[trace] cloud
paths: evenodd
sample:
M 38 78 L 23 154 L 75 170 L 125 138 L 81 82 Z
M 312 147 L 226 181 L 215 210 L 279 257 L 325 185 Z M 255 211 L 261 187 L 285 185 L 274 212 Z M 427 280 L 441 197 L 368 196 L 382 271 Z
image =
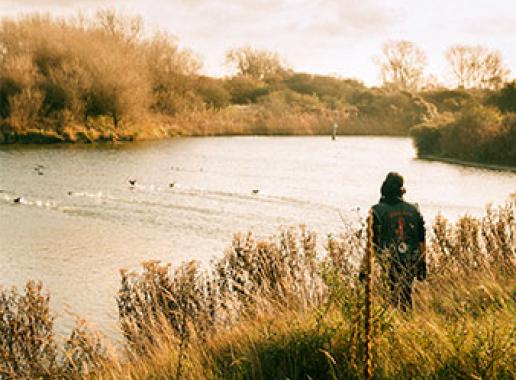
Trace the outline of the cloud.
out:
M 170 0 L 0 0 L 0 15 L 10 17 L 20 12 L 48 12 L 61 16 L 76 15 L 79 10 L 92 14 L 96 9 L 113 7 L 127 14 L 142 14 L 147 30 L 164 29 L 177 37 L 181 46 L 190 48 L 202 56 L 208 74 L 225 74 L 224 57 L 228 49 L 248 45 L 276 51 L 296 69 L 322 73 L 337 73 L 347 76 L 357 76 L 371 82 L 376 80 L 376 67 L 372 62 L 372 57 L 380 52 L 381 44 L 388 39 L 407 39 L 415 42 L 429 54 L 432 71 L 439 72 L 445 63 L 442 54 L 444 48 L 454 43 L 481 44 L 501 50 L 509 65 L 516 68 L 516 51 L 513 47 L 516 30 L 516 2 L 512 0 L 453 0 L 435 0 L 431 2 L 416 2 L 412 0 Z
M 333 1 L 326 0 L 315 4 L 312 14 L 319 14 L 316 18 L 305 27 L 305 31 L 317 33 L 317 35 L 327 37 L 341 34 L 351 38 L 365 38 L 383 33 L 399 21 L 400 13 L 394 10 L 373 5 L 370 1 L 362 1 L 358 2 L 353 0 Z
M 88 9 L 94 9 L 108 7 L 116 5 L 115 0 L 76 0 L 72 1 L 66 0 L 0 0 L 0 12 L 3 17 L 11 17 L 19 15 L 19 14 L 39 12 L 44 13 L 51 13 L 59 16 L 67 14 L 76 14 L 79 10 Z
M 0 0 L 0 5 L 9 5 L 14 6 L 19 8 L 30 7 L 66 7 L 64 6 L 70 7 L 71 5 L 76 6 L 86 6 L 90 5 L 94 6 L 103 4 L 104 3 L 114 3 L 114 1 L 92 0 L 74 0 L 72 5 L 69 0 Z
M 465 30 L 469 33 L 475 35 L 488 35 L 500 37 L 508 37 L 513 38 L 516 34 L 516 14 L 508 14 L 510 15 L 484 17 L 484 18 L 480 20 L 478 19 L 469 21 L 465 26 Z

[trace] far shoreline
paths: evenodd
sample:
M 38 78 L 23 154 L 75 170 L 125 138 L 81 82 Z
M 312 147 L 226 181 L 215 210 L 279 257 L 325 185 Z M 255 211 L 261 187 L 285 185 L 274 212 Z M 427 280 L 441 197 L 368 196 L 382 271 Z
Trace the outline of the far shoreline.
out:
M 487 169 L 501 171 L 506 171 L 516 173 L 516 167 L 512 166 L 503 165 L 497 164 L 491 164 L 472 161 L 467 161 L 448 157 L 444 157 L 431 155 L 421 155 L 417 156 L 417 160 L 430 161 L 434 161 L 438 162 L 454 164 L 463 166 L 483 169 Z

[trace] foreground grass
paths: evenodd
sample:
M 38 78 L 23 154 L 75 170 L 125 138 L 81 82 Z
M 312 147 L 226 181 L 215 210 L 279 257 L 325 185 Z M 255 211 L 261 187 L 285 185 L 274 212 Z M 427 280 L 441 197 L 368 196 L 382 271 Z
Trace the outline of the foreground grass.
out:
M 469 290 L 449 284 L 430 291 L 427 286 L 420 286 L 417 302 L 421 305 L 411 314 L 405 315 L 395 310 L 390 310 L 377 320 L 374 347 L 375 379 L 513 379 L 516 374 L 515 362 L 516 354 L 516 305 L 515 301 L 516 281 L 500 282 L 494 279 L 478 278 L 467 283 Z M 336 307 L 324 313 L 319 309 L 294 311 L 271 307 L 261 311 L 258 315 L 240 322 L 229 329 L 217 332 L 204 341 L 194 343 L 184 353 L 180 378 L 197 379 L 361 379 L 363 371 L 363 337 L 356 316 Z M 176 379 L 179 362 L 178 341 L 164 340 L 145 356 L 132 357 L 129 363 L 110 368 L 99 377 L 103 378 Z M 453 297 L 460 297 L 464 301 L 449 303 Z M 440 297 L 442 291 L 448 291 L 448 296 Z
M 117 297 L 121 331 L 125 339 L 125 346 L 116 355 L 106 348 L 107 344 L 79 324 L 72 332 L 62 348 L 57 344 L 53 332 L 53 318 L 48 309 L 48 297 L 42 295 L 41 286 L 29 283 L 23 295 L 15 290 L 0 292 L 0 375 L 4 378 L 185 379 L 364 379 L 365 323 L 363 284 L 358 280 L 355 265 L 365 249 L 365 231 L 363 227 L 345 227 L 340 237 L 328 237 L 325 254 L 317 252 L 316 236 L 304 228 L 283 230 L 276 236 L 266 240 L 257 240 L 250 234 L 236 235 L 230 248 L 206 270 L 193 261 L 171 270 L 170 266 L 152 262 L 145 263 L 142 272 L 133 273 L 122 271 L 121 287 Z M 390 305 L 385 277 L 380 265 L 376 266 L 372 326 L 374 338 L 372 342 L 374 379 L 514 379 L 516 375 L 516 205 L 514 198 L 503 207 L 488 210 L 483 218 L 462 217 L 455 225 L 440 216 L 435 220 L 428 246 L 429 279 L 415 284 L 414 310 L 409 313 L 402 313 Z

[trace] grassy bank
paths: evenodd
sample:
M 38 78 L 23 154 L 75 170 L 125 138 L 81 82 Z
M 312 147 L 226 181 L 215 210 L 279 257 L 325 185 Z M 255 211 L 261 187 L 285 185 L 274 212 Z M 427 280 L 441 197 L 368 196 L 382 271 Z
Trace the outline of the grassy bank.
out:
M 325 252 L 317 252 L 316 235 L 303 228 L 283 230 L 270 239 L 256 240 L 251 233 L 236 235 L 230 248 L 206 269 L 191 261 L 176 268 L 154 262 L 145 263 L 143 271 L 134 273 L 123 271 L 120 289 L 117 296 L 121 331 L 126 340 L 123 349 L 115 355 L 104 340 L 91 333 L 80 322 L 62 346 L 56 342 L 48 300 L 40 286 L 30 282 L 24 292 L 2 290 L 0 294 L 0 314 L 2 339 L 0 343 L 0 373 L 4 378 L 207 379 L 362 379 L 364 374 L 365 324 L 363 284 L 357 279 L 356 263 L 363 254 L 365 246 L 365 231 L 363 227 L 344 227 L 341 235 L 328 237 Z M 516 204 L 512 199 L 506 206 L 487 210 L 484 218 L 463 217 L 453 225 L 440 216 L 434 221 L 428 246 L 429 276 L 425 282 L 417 282 L 413 313 L 402 313 L 389 304 L 386 278 L 380 266 L 376 265 L 373 303 L 372 340 L 374 374 L 376 379 L 511 379 L 515 377 L 516 337 Z

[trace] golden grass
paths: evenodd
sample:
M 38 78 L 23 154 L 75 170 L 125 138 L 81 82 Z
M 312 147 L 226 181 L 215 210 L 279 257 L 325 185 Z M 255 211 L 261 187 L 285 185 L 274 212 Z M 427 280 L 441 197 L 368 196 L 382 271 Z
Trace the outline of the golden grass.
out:
M 4 339 L 1 346 L 0 373 L 5 377 L 40 376 L 44 378 L 171 379 L 363 379 L 367 337 L 364 327 L 366 319 L 363 285 L 358 281 L 356 265 L 365 248 L 365 230 L 346 228 L 339 237 L 329 237 L 325 254 L 316 250 L 316 236 L 304 228 L 282 230 L 277 236 L 257 241 L 252 234 L 236 235 L 231 247 L 207 269 L 191 262 L 174 269 L 155 262 L 146 263 L 142 272 L 134 273 L 122 272 L 122 284 L 118 297 L 121 327 L 127 343 L 118 356 L 108 353 L 98 338 L 83 338 L 80 333 L 73 334 L 66 347 L 59 347 L 53 338 L 52 319 L 48 311 L 48 299 L 41 296 L 41 288 L 30 285 L 23 294 L 3 290 L 0 299 L 0 318 Z M 464 217 L 453 225 L 440 216 L 435 220 L 428 246 L 429 279 L 415 284 L 414 309 L 408 313 L 392 308 L 381 267 L 376 270 L 370 324 L 370 355 L 374 379 L 511 379 L 515 377 L 516 339 L 516 203 L 512 199 L 506 206 L 488 210 L 483 218 Z

